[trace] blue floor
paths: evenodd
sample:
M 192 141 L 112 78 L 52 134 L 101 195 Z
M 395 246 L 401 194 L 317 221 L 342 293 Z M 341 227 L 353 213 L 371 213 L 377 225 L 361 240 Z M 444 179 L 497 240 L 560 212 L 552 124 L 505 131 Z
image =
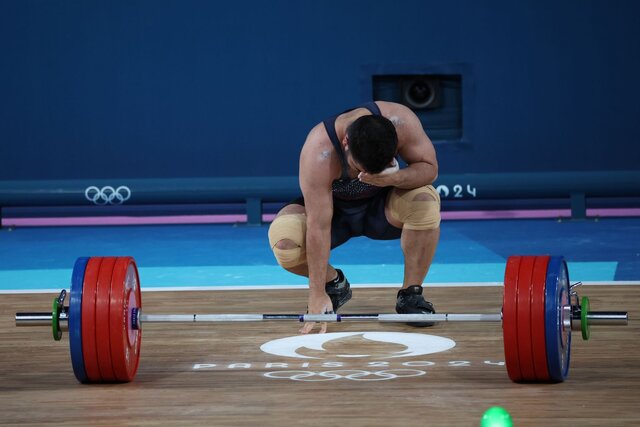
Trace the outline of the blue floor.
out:
M 31 289 L 59 289 L 68 286 L 71 268 L 76 257 L 96 255 L 130 255 L 136 258 L 140 268 L 143 287 L 282 285 L 294 284 L 305 285 L 305 280 L 284 271 L 277 265 L 269 248 L 266 226 L 260 227 L 224 225 L 184 225 L 180 226 L 68 227 L 1 229 L 0 234 L 0 290 Z M 455 221 L 443 222 L 440 243 L 427 282 L 501 282 L 506 258 L 513 254 L 563 254 L 569 262 L 572 281 L 640 281 L 640 218 L 577 221 L 533 220 Z M 332 252 L 331 263 L 344 269 L 352 283 L 399 283 L 402 279 L 402 256 L 398 241 L 373 241 L 358 237 Z

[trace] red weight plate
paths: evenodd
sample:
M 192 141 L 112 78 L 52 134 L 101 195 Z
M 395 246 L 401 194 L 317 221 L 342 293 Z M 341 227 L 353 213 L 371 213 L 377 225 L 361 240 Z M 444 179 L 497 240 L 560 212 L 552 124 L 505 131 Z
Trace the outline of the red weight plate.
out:
M 113 366 L 117 381 L 130 382 L 135 376 L 139 363 L 141 339 L 141 329 L 132 329 L 132 309 L 141 307 L 141 295 L 137 267 L 132 257 L 122 257 L 117 259 L 111 283 L 110 335 Z
M 545 297 L 546 275 L 550 256 L 537 256 L 535 262 L 532 278 L 533 287 L 531 298 L 531 337 L 534 367 L 537 381 L 550 381 L 547 363 L 545 329 Z
M 112 382 L 116 380 L 112 363 L 110 343 L 110 333 L 109 329 L 110 321 L 111 282 L 116 257 L 105 257 L 102 261 L 98 278 L 96 309 L 96 344 L 98 359 L 98 365 L 100 369 L 102 380 L 106 382 Z
M 83 283 L 82 310 L 81 324 L 83 356 L 87 377 L 90 382 L 99 382 L 102 380 L 98 364 L 96 346 L 96 296 L 98 276 L 102 258 L 98 257 L 91 257 L 87 264 Z
M 519 273 L 517 291 L 518 295 L 517 316 L 518 350 L 522 380 L 527 381 L 534 381 L 536 377 L 533 360 L 533 356 L 531 336 L 531 295 L 533 286 L 532 281 L 532 275 L 535 261 L 535 257 L 531 256 L 522 257 Z
M 506 366 L 509 377 L 512 381 L 520 381 L 522 377 L 520 366 L 518 350 L 517 309 L 517 290 L 519 271 L 522 257 L 518 256 L 510 256 L 507 261 L 505 272 L 503 302 L 503 336 Z

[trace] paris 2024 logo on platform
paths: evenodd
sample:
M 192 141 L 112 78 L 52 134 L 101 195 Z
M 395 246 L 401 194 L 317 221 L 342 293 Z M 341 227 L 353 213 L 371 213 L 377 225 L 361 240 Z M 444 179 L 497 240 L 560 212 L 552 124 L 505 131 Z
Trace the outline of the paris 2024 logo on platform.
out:
M 331 357 L 340 358 L 363 358 L 367 357 L 382 358 L 390 358 L 413 357 L 446 351 L 454 347 L 456 343 L 450 339 L 432 335 L 411 333 L 377 332 L 345 332 L 343 333 L 334 333 L 292 336 L 267 342 L 260 347 L 262 351 L 273 355 L 306 359 L 318 359 L 325 358 L 323 353 L 328 353 L 327 347 L 334 342 L 344 341 L 351 337 L 361 338 L 357 348 L 372 350 L 368 353 L 358 354 L 358 351 L 341 354 L 331 351 Z M 363 340 L 370 343 L 373 345 L 362 345 Z
M 433 369 L 460 369 L 480 365 L 504 370 L 504 362 L 491 360 L 442 360 L 442 356 L 430 360 L 422 356 L 445 352 L 455 347 L 456 343 L 451 339 L 427 334 L 392 332 L 343 332 L 335 333 L 290 336 L 269 341 L 259 346 L 264 353 L 278 357 L 278 361 L 249 362 L 245 361 L 213 361 L 205 363 L 196 363 L 192 366 L 194 371 L 258 370 L 264 378 L 304 382 L 320 382 L 340 380 L 353 381 L 382 381 L 423 376 Z
M 262 351 L 273 355 L 301 359 L 317 359 L 352 360 L 361 358 L 378 359 L 366 364 L 366 369 L 345 369 L 343 362 L 325 362 L 320 367 L 334 367 L 342 369 L 306 370 L 282 370 L 264 373 L 264 377 L 307 382 L 315 382 L 339 380 L 366 381 L 380 381 L 426 375 L 426 371 L 407 367 L 391 368 L 388 362 L 380 361 L 379 359 L 390 359 L 414 357 L 446 351 L 454 347 L 456 343 L 451 339 L 425 334 L 382 332 L 346 332 L 344 333 L 335 333 L 293 336 L 270 341 L 261 346 Z M 308 362 L 302 366 L 307 367 Z

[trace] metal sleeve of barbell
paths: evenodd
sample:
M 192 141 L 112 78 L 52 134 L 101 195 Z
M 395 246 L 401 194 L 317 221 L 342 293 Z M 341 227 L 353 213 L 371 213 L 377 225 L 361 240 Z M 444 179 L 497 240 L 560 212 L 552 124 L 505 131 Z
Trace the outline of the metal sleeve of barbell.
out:
M 597 312 L 589 311 L 587 314 L 587 320 L 590 325 L 628 325 L 628 312 Z
M 52 312 L 24 312 L 22 313 L 16 313 L 15 318 L 16 326 L 51 326 L 52 318 Z M 61 326 L 65 326 L 68 320 L 68 312 L 61 312 L 59 319 Z

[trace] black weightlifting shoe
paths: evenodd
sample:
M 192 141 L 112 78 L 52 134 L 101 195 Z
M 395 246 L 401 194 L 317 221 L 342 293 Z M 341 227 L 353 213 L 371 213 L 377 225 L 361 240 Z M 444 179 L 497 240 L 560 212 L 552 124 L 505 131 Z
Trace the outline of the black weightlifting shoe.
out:
M 422 295 L 422 287 L 419 285 L 414 285 L 407 288 L 399 290 L 397 294 L 396 312 L 400 314 L 435 314 L 435 310 L 432 303 L 426 301 Z M 407 325 L 418 327 L 426 327 L 433 326 L 435 322 L 409 322 Z
M 325 290 L 332 301 L 334 312 L 337 312 L 339 308 L 349 301 L 353 295 L 348 281 L 340 269 L 336 269 L 338 274 L 336 278 L 325 285 Z

